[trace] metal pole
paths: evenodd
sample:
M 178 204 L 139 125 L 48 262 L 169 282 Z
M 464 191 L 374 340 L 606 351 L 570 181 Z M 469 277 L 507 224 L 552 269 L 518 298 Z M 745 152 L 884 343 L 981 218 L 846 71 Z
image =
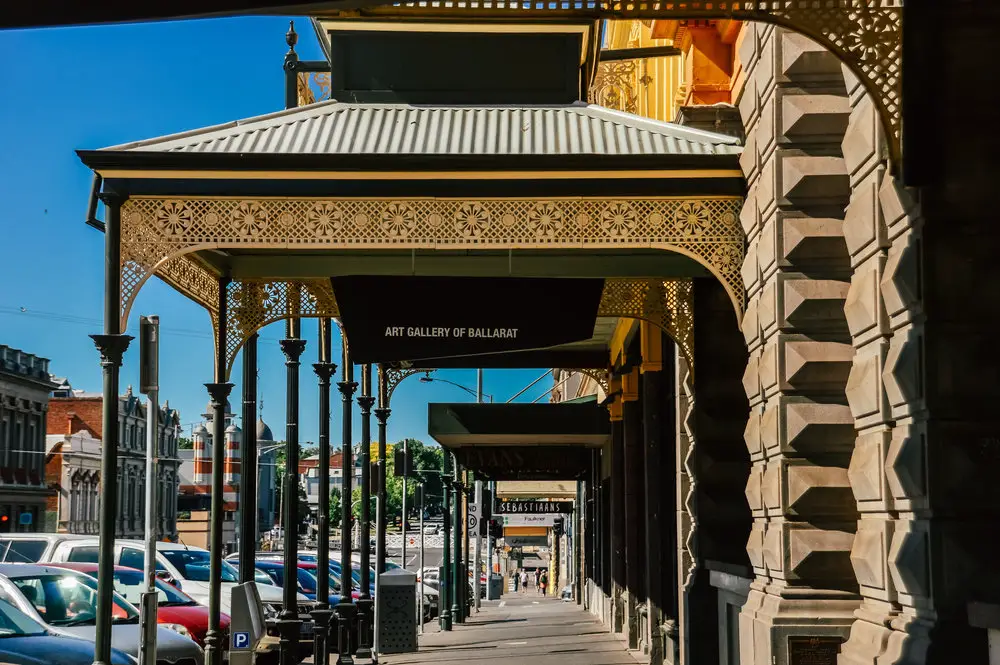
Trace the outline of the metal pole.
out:
M 370 509 L 371 489 L 370 447 L 371 441 L 371 410 L 375 400 L 372 394 L 371 364 L 364 364 L 362 368 L 361 395 L 357 400 L 361 408 L 361 448 L 360 453 L 361 479 L 360 536 L 361 593 L 357 603 L 359 616 L 359 642 L 357 654 L 359 658 L 371 658 L 373 644 L 372 635 L 373 603 L 371 593 L 371 559 L 370 555 L 371 521 Z
M 460 608 L 462 613 L 463 621 L 469 616 L 469 589 L 470 585 L 468 584 L 470 555 L 470 531 L 468 521 L 468 517 L 470 505 L 470 496 L 467 489 L 471 478 L 471 472 L 467 469 L 463 469 L 463 490 L 462 494 L 463 502 L 462 520 L 463 524 L 462 559 L 464 578 L 462 601 Z
M 95 626 L 95 665 L 109 665 L 111 660 L 111 643 L 113 592 L 114 542 L 116 533 L 117 459 L 119 440 L 119 401 L 118 397 L 119 375 L 123 355 L 133 337 L 120 334 L 119 308 L 121 303 L 120 272 L 120 208 L 124 198 L 114 194 L 105 193 L 100 196 L 106 206 L 105 255 L 104 334 L 91 336 L 101 356 L 103 379 L 102 425 L 103 437 L 101 464 L 101 489 L 97 608 Z
M 223 547 L 222 540 L 222 527 L 224 519 L 223 488 L 225 441 L 225 416 L 227 399 L 233 387 L 232 383 L 225 383 L 226 373 L 226 350 L 228 315 L 227 309 L 228 305 L 227 292 L 230 280 L 223 276 L 218 283 L 219 292 L 216 355 L 215 382 L 205 384 L 208 391 L 213 415 L 212 442 L 211 512 L 209 578 L 209 625 L 205 640 L 206 665 L 223 665 L 223 634 L 221 628 L 221 584 Z
M 486 524 L 485 527 L 487 532 L 486 543 L 486 553 L 487 559 L 486 563 L 487 571 L 486 600 L 493 600 L 492 595 L 492 586 L 491 582 L 493 573 L 493 538 L 490 527 L 490 524 Z M 489 481 L 488 485 L 491 502 L 495 496 L 495 486 L 493 481 Z M 493 507 L 491 504 L 491 517 Z
M 451 492 L 449 485 L 451 455 L 446 449 L 443 453 L 442 481 L 443 501 L 443 545 L 442 568 L 439 587 L 439 623 L 441 630 L 449 632 L 452 628 L 452 618 L 450 608 L 450 602 L 452 579 L 450 547 L 451 511 Z
M 373 635 L 373 660 L 377 660 L 379 650 L 378 635 L 378 627 L 380 619 L 378 600 L 381 586 L 381 574 L 385 571 L 386 551 L 386 461 L 387 439 L 387 421 L 390 414 L 388 389 L 386 383 L 384 368 L 380 366 L 378 380 L 378 401 L 379 407 L 374 411 L 378 422 L 378 446 L 376 500 L 376 564 L 375 617 Z
M 299 463 L 298 423 L 299 405 L 299 379 L 300 357 L 304 350 L 306 342 L 300 338 L 300 319 L 291 317 L 286 324 L 286 338 L 279 342 L 286 359 L 286 460 L 282 494 L 284 528 L 283 532 L 284 580 L 282 610 L 279 619 L 281 637 L 279 656 L 281 665 L 298 665 L 298 648 L 301 622 L 298 614 L 297 585 L 290 581 L 297 579 L 298 529 L 300 517 L 298 513 Z
M 351 631 L 356 614 L 356 608 L 351 594 L 352 584 L 351 509 L 351 485 L 353 468 L 352 453 L 352 435 L 353 395 L 358 385 L 353 379 L 353 363 L 350 357 L 347 339 L 342 327 L 343 366 L 343 380 L 337 384 L 343 399 L 342 428 L 342 456 L 343 492 L 341 500 L 342 512 L 341 537 L 341 601 L 335 608 L 338 621 L 338 665 L 353 665 L 351 638 Z
M 454 534 L 453 568 L 452 573 L 453 581 L 452 606 L 451 611 L 453 623 L 461 623 L 463 619 L 460 603 L 463 596 L 460 575 L 461 571 L 462 533 L 462 522 L 461 518 L 462 506 L 462 495 L 460 477 L 460 470 L 457 458 L 453 459 L 454 477 L 453 489 L 454 494 L 453 528 Z
M 336 371 L 336 365 L 330 362 L 331 354 L 331 319 L 322 317 L 319 322 L 319 361 L 313 367 L 319 381 L 319 461 L 318 534 L 317 571 L 317 605 L 311 614 L 316 624 L 316 635 L 314 644 L 315 662 L 328 663 L 329 645 L 329 625 L 332 614 L 329 605 L 330 586 L 329 579 L 329 511 L 330 489 L 330 392 L 331 378 Z
M 241 512 L 239 547 L 239 575 L 241 584 L 254 581 L 255 556 L 258 542 L 258 476 L 259 464 L 256 420 L 257 366 L 258 334 L 254 333 L 248 339 L 243 349 L 243 402 L 242 411 L 243 433 L 241 456 L 241 478 L 239 490 L 239 504 Z
M 474 562 L 473 581 L 474 604 L 477 614 L 481 608 L 480 593 L 481 593 L 480 584 L 481 551 L 482 543 L 482 524 L 477 522 L 475 536 L 475 550 L 473 558 Z M 482 503 L 483 502 L 482 481 L 476 478 L 475 485 L 475 502 L 478 507 L 479 520 L 481 521 L 485 514 Z M 483 368 L 477 369 L 477 403 L 482 403 L 483 399 Z
M 424 597 L 424 585 L 423 581 L 424 571 L 424 524 L 425 486 L 423 482 L 419 486 L 420 490 L 419 523 L 420 536 L 419 563 L 419 595 L 418 614 L 419 618 L 420 632 L 424 633 L 424 621 L 423 617 Z
M 402 539 L 401 561 L 400 564 L 403 569 L 406 569 L 407 539 L 406 535 L 407 527 L 407 492 L 408 490 L 407 477 L 408 470 L 407 465 L 408 458 L 407 457 L 408 449 L 407 440 L 404 439 L 403 443 L 402 498 L 402 517 L 401 521 Z
M 144 568 L 145 590 L 141 599 L 141 622 L 139 661 L 141 665 L 154 665 L 156 660 L 157 595 L 155 586 L 156 529 L 156 523 L 158 512 L 156 504 L 156 478 L 158 461 L 158 390 L 156 385 L 142 385 L 142 390 L 146 392 L 148 399 L 147 403 L 145 513 L 145 549 Z M 144 365 L 150 363 L 151 367 L 143 367 L 149 373 L 148 380 L 156 382 L 156 357 L 155 348 L 157 344 L 159 318 L 154 315 L 143 320 L 144 327 L 149 326 L 144 332 L 141 345 L 151 347 L 144 350 Z

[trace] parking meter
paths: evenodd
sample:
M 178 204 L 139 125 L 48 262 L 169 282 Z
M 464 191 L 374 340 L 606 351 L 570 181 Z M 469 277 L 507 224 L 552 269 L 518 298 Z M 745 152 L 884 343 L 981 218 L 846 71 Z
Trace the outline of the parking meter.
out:
M 257 645 L 266 632 L 265 618 L 262 604 L 254 581 L 233 586 L 231 593 L 231 611 L 229 665 L 253 665 Z

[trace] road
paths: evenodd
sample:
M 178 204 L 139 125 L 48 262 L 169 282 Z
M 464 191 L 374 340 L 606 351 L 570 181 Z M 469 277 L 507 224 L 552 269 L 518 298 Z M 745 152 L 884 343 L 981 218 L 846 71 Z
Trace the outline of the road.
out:
M 426 548 L 424 552 L 424 565 L 427 567 L 437 567 L 442 564 L 443 556 L 443 548 Z M 413 547 L 407 545 L 407 560 L 404 566 L 407 569 L 416 572 L 420 566 L 419 535 L 417 538 L 417 546 Z M 397 564 L 401 564 L 401 558 L 402 552 L 401 548 L 386 548 L 387 556 L 390 561 Z

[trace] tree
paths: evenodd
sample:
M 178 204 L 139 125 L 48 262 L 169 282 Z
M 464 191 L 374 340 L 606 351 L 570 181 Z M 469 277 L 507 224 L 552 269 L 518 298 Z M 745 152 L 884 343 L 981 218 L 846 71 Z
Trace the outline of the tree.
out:
M 193 440 L 189 438 L 183 437 L 178 437 L 178 449 L 193 449 Z
M 440 472 L 443 467 L 443 450 L 438 446 L 427 446 L 419 440 L 408 439 L 394 445 L 405 446 L 411 451 L 415 469 L 414 475 L 407 484 L 407 502 L 408 512 L 412 513 L 417 507 L 415 503 L 415 488 L 422 478 L 425 484 L 425 508 L 430 512 L 435 513 L 440 511 L 443 500 L 443 485 Z M 387 517 L 390 522 L 401 517 L 402 513 L 403 484 L 402 478 L 394 475 L 394 456 L 388 455 L 386 472 Z
M 331 525 L 340 525 L 342 519 L 341 506 L 341 491 L 339 487 L 333 487 L 330 492 L 329 517 Z

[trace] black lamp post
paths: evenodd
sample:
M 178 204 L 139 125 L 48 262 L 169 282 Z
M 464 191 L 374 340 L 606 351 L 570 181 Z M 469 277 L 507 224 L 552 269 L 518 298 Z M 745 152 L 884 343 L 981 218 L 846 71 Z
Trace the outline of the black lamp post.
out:
M 353 397 L 358 385 L 353 379 L 353 366 L 350 356 L 346 335 L 342 335 L 343 357 L 343 380 L 338 385 L 343 401 L 342 469 L 343 477 L 341 541 L 341 601 L 335 608 L 338 625 L 338 665 L 353 665 L 351 634 L 357 608 L 351 594 L 352 582 L 351 503 L 351 485 L 353 469 L 352 450 L 352 415 Z
M 370 524 L 371 470 L 370 466 L 371 412 L 375 399 L 372 395 L 371 365 L 365 363 L 362 367 L 361 395 L 357 399 L 361 409 L 361 448 L 359 452 L 361 471 L 360 542 L 360 581 L 361 587 L 360 596 L 357 602 L 358 616 L 358 649 L 357 654 L 359 658 L 371 658 L 373 642 L 372 636 L 373 602 L 370 592 Z

